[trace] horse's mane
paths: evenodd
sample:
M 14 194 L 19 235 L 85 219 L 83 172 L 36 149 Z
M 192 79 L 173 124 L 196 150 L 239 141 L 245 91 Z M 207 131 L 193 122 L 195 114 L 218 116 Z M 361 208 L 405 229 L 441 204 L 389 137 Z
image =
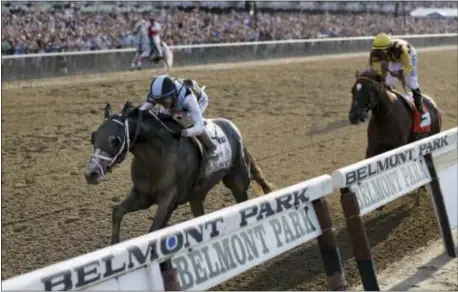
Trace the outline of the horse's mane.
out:
M 130 101 L 126 101 L 126 102 L 121 112 L 121 116 L 125 118 L 128 118 L 136 120 L 139 118 L 139 113 L 140 105 L 136 106 L 133 105 Z M 160 113 L 154 113 L 158 119 L 159 118 L 163 123 L 170 125 L 174 125 L 179 126 L 177 122 L 174 120 L 172 116 L 166 114 Z M 150 111 L 145 111 L 142 118 L 142 122 L 146 122 L 147 123 L 155 121 L 156 119 Z
M 383 76 L 371 67 L 367 68 L 361 72 L 357 72 L 357 77 L 365 77 L 375 81 L 379 81 L 379 82 L 383 81 Z

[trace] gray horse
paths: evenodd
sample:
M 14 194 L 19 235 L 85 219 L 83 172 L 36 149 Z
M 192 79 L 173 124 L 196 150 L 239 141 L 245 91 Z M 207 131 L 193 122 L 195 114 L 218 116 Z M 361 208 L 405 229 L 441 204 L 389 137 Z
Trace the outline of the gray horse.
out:
M 126 102 L 120 114 L 112 114 L 110 104 L 106 105 L 104 114 L 105 120 L 92 135 L 91 141 L 94 151 L 85 169 L 84 174 L 89 184 L 98 184 L 114 165 L 121 164 L 129 151 L 134 155 L 131 167 L 131 178 L 134 185 L 126 199 L 114 207 L 112 215 L 112 245 L 119 242 L 120 225 L 124 215 L 139 210 L 148 208 L 154 204 L 159 205 L 149 232 L 155 231 L 165 227 L 173 212 L 177 206 L 189 202 L 193 216 L 197 217 L 204 214 L 204 200 L 207 193 L 222 180 L 225 186 L 230 189 L 238 204 L 248 199 L 247 190 L 252 179 L 257 182 L 265 194 L 274 190 L 271 184 L 267 182 L 252 156 L 248 151 L 242 140 L 240 132 L 233 123 L 225 119 L 215 119 L 210 122 L 217 126 L 224 135 L 214 141 L 220 145 L 226 145 L 226 150 L 231 154 L 224 165 L 212 172 L 203 172 L 208 162 L 197 144 L 188 138 L 174 139 L 171 134 L 182 129 L 180 125 L 169 116 L 148 112 L 144 114 L 130 103 Z

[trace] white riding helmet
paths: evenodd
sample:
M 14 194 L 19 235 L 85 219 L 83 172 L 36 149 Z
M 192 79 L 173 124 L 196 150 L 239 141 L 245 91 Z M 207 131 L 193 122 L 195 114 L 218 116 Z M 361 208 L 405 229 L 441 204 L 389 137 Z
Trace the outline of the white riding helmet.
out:
M 177 96 L 177 89 L 174 81 L 167 75 L 161 75 L 154 78 L 153 79 L 151 83 L 150 90 L 150 98 L 156 101 L 160 101 L 169 98 L 175 99 Z

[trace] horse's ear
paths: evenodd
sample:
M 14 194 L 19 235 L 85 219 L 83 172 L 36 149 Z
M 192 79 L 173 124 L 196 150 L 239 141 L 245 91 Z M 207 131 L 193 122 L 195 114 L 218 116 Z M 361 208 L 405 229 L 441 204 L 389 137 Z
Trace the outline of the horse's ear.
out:
M 122 110 L 122 114 L 123 116 L 127 116 L 131 113 L 133 108 L 134 108 L 133 104 L 129 101 L 126 101 Z
M 356 70 L 355 75 L 356 78 L 360 77 L 359 76 L 359 70 Z
M 111 106 L 107 101 L 107 103 L 104 110 L 104 118 L 109 118 L 107 117 L 111 116 L 112 112 L 111 110 Z
M 124 112 L 133 106 L 131 102 L 130 101 L 126 101 L 122 110 L 122 112 Z

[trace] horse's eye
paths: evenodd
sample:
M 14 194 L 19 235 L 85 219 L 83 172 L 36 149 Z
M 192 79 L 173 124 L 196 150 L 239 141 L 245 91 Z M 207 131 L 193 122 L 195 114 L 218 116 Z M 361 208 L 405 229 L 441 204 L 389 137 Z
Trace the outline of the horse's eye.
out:
M 118 148 L 120 146 L 121 142 L 121 141 L 120 137 L 114 136 L 110 136 L 109 141 L 110 145 L 114 148 Z
M 91 137 L 91 144 L 94 145 L 95 141 L 95 132 L 92 132 Z

